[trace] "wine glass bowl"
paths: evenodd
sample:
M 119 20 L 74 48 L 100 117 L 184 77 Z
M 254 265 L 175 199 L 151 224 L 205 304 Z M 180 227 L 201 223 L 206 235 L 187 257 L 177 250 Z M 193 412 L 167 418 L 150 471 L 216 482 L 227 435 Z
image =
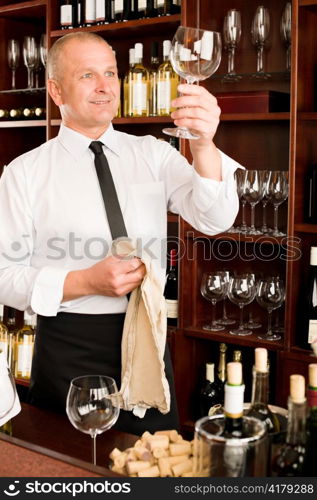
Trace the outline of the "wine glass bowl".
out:
M 116 422 L 120 413 L 119 405 L 117 386 L 115 381 L 112 377 L 101 375 L 87 375 L 74 378 L 71 381 L 67 397 L 66 406 L 66 412 L 70 421 L 75 428 L 91 436 L 93 447 L 92 451 L 93 459 L 93 463 L 96 464 L 96 436 L 104 432 L 113 426 Z M 115 405 L 112 401 L 115 400 Z
M 217 32 L 198 29 L 189 27 L 179 26 L 173 38 L 170 54 L 170 60 L 175 72 L 189 84 L 199 81 L 204 80 L 209 77 L 218 69 L 221 59 L 221 35 Z M 164 128 L 163 132 L 168 135 L 189 139 L 197 139 L 199 136 L 191 132 L 185 127 L 178 127 L 176 128 Z
M 264 49 L 267 44 L 270 31 L 270 18 L 268 9 L 263 6 L 258 6 L 254 15 L 251 28 L 251 32 L 252 44 L 256 47 L 257 53 L 257 71 L 251 75 L 253 78 L 268 79 L 271 75 L 264 71 Z
M 27 68 L 28 76 L 28 82 L 27 86 L 29 89 L 34 87 L 33 71 L 36 66 L 38 58 L 37 45 L 34 36 L 25 36 L 23 43 L 23 56 L 24 64 Z
M 228 70 L 226 74 L 223 79 L 224 82 L 237 81 L 242 77 L 236 74 L 234 60 L 235 54 L 235 50 L 240 41 L 241 35 L 241 12 L 235 9 L 230 9 L 227 13 L 224 20 L 223 27 L 223 31 L 224 45 L 228 52 Z
M 19 41 L 15 39 L 10 39 L 8 43 L 7 52 L 9 69 L 10 68 L 12 72 L 11 89 L 16 89 L 16 79 L 15 77 L 16 73 L 16 69 L 18 68 L 20 61 L 20 48 Z
M 254 281 L 249 274 L 242 274 L 232 278 L 229 283 L 228 296 L 230 301 L 239 306 L 240 310 L 240 320 L 238 328 L 230 330 L 229 333 L 233 335 L 244 336 L 251 335 L 253 331 L 249 329 L 245 329 L 243 322 L 243 312 L 244 306 L 250 304 L 254 300 L 256 293 L 256 285 Z
M 284 7 L 280 22 L 280 30 L 281 38 L 286 47 L 286 71 L 290 71 L 291 65 L 291 36 L 292 14 L 292 9 L 291 2 L 287 2 Z

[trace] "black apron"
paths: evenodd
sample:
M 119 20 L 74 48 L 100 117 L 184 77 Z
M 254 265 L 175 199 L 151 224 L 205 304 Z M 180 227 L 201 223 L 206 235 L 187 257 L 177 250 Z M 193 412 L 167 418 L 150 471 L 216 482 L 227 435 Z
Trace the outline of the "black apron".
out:
M 40 407 L 65 413 L 66 399 L 71 379 L 78 376 L 87 375 L 107 375 L 113 377 L 119 389 L 121 385 L 121 339 L 125 314 L 102 314 L 98 315 L 67 313 L 58 313 L 56 317 L 50 317 L 38 316 L 28 402 Z M 141 419 L 130 412 L 121 410 L 118 420 L 114 427 L 123 431 L 139 435 L 146 431 L 153 432 L 157 430 L 172 429 L 179 429 L 178 413 L 177 409 L 172 366 L 168 346 L 166 346 L 164 358 L 166 376 L 169 383 L 171 395 L 171 408 L 169 414 L 163 415 L 157 410 L 152 408 L 146 411 L 145 417 Z

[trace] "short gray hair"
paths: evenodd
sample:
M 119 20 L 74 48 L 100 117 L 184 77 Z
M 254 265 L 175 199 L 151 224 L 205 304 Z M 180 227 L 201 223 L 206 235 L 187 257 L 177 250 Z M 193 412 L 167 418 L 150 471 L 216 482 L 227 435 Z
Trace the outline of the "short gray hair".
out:
M 48 78 L 56 78 L 60 75 L 61 67 L 60 69 L 59 59 L 64 47 L 69 42 L 73 40 L 77 40 L 82 42 L 89 41 L 93 41 L 106 44 L 110 48 L 112 47 L 100 36 L 94 33 L 90 32 L 76 32 L 74 33 L 69 33 L 58 39 L 50 49 L 48 53 L 47 62 L 47 70 Z

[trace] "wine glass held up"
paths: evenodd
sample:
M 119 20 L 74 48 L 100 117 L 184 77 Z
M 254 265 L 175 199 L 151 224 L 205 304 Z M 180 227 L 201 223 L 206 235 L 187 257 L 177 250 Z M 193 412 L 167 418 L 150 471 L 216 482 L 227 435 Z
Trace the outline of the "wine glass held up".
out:
M 103 375 L 88 375 L 75 378 L 71 381 L 67 397 L 66 406 L 66 412 L 70 421 L 75 428 L 90 435 L 92 439 L 92 459 L 94 465 L 96 465 L 96 436 L 104 432 L 113 426 L 117 421 L 119 414 L 119 399 L 115 397 L 118 392 L 115 380 L 111 377 Z
M 179 26 L 173 38 L 170 54 L 171 63 L 176 73 L 184 79 L 190 84 L 203 80 L 209 77 L 218 69 L 221 59 L 221 54 L 222 46 L 220 33 L 212 31 L 203 30 L 189 27 Z M 168 135 L 189 139 L 198 139 L 199 135 L 191 132 L 187 127 L 178 127 L 176 128 L 164 128 L 163 132 Z

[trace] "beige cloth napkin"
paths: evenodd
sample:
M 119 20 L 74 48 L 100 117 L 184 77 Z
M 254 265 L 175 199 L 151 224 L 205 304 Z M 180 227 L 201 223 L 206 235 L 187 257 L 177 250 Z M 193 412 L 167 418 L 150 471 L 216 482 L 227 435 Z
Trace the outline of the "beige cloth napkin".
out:
M 156 408 L 163 414 L 168 413 L 170 409 L 170 394 L 169 385 L 165 375 L 164 355 L 166 339 L 166 306 L 162 286 L 156 276 L 153 263 L 149 256 L 144 253 L 141 258 L 146 268 L 146 274 L 141 285 L 131 293 L 129 301 L 124 324 L 121 348 L 122 354 L 121 385 L 119 393 L 120 408 L 133 412 L 136 416 L 143 418 L 148 408 Z M 137 255 L 136 246 L 132 239 L 125 238 L 115 240 L 112 249 L 112 254 L 128 257 Z

